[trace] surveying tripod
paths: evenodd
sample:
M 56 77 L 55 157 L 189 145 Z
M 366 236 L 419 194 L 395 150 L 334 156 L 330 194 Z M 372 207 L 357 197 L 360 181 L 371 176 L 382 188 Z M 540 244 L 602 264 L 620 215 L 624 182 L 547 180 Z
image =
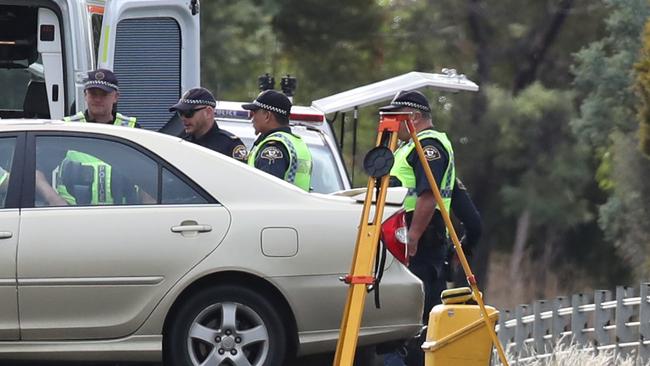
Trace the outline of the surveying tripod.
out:
M 396 148 L 400 126 L 405 125 L 414 143 L 420 161 L 425 171 L 427 179 L 450 236 L 471 288 L 474 298 L 480 307 L 483 320 L 503 365 L 508 366 L 505 354 L 493 328 L 475 279 L 451 221 L 449 214 L 444 205 L 439 189 L 424 155 L 423 149 L 411 120 L 412 112 L 380 112 L 380 118 L 376 145 L 364 158 L 364 168 L 369 176 L 359 229 L 350 273 L 343 280 L 349 285 L 347 299 L 342 320 L 333 366 L 352 366 L 354 359 L 367 291 L 367 286 L 374 284 L 372 269 L 377 250 L 390 175 L 390 171 L 394 163 L 393 153 Z M 374 190 L 377 189 L 376 206 L 372 220 L 369 222 Z

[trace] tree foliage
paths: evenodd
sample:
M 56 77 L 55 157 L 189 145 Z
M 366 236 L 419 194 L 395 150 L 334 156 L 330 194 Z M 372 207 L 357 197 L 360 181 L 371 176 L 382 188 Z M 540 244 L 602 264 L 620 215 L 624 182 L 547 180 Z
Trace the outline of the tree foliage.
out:
M 276 57 L 278 44 L 277 38 L 271 28 L 272 17 L 277 8 L 274 1 L 242 0 L 235 2 L 223 0 L 211 0 L 202 3 L 201 16 L 201 24 L 202 82 L 204 86 L 209 88 L 218 94 L 218 99 L 231 100 L 251 100 L 258 94 L 257 77 L 272 70 Z
M 650 191 L 647 183 L 650 178 L 650 165 L 636 148 L 638 141 L 637 132 L 636 107 L 639 102 L 633 88 L 635 77 L 633 65 L 639 53 L 641 36 L 645 22 L 650 13 L 650 4 L 644 0 L 606 0 L 611 11 L 606 21 L 608 33 L 606 37 L 587 46 L 576 55 L 576 65 L 574 69 L 576 90 L 584 95 L 580 108 L 580 116 L 571 123 L 580 141 L 590 148 L 599 165 L 594 177 L 607 195 L 606 201 L 599 209 L 599 223 L 609 241 L 614 242 L 635 275 L 640 278 L 650 272 L 646 254 L 650 248 L 647 238 L 650 237 Z
M 640 147 L 642 151 L 646 156 L 650 157 L 650 20 L 645 23 L 645 29 L 643 39 L 643 47 L 639 55 L 639 59 L 635 67 L 637 74 L 636 83 L 636 87 L 640 101 L 638 116 L 640 124 L 639 138 L 640 142 Z
M 251 98 L 257 93 L 256 77 L 266 71 L 275 75 L 277 88 L 281 76 L 288 73 L 298 77 L 297 103 L 308 104 L 312 100 L 367 83 L 411 71 L 438 72 L 444 67 L 453 67 L 481 85 L 479 94 L 426 92 L 434 109 L 434 125 L 449 134 L 454 145 L 458 170 L 481 211 L 485 224 L 474 273 L 484 282 L 491 248 L 507 252 L 519 250 L 554 265 L 560 258 L 569 259 L 577 271 L 589 275 L 595 284 L 611 286 L 627 279 L 611 243 L 630 265 L 634 257 L 644 262 L 642 239 L 650 237 L 644 222 L 650 222 L 646 209 L 648 167 L 637 151 L 628 147 L 636 144 L 638 98 L 634 92 L 634 62 L 640 72 L 647 69 L 648 51 L 639 56 L 640 32 L 649 14 L 647 0 L 543 0 L 535 2 L 471 0 L 354 0 L 343 2 L 327 2 L 312 0 L 244 0 L 236 2 L 213 0 L 202 3 L 203 84 L 218 90 L 221 98 L 240 100 Z M 376 137 L 377 112 L 373 107 L 360 110 L 358 123 L 359 149 L 351 155 L 352 112 L 347 114 L 344 129 L 335 121 L 334 128 L 345 135 L 344 153 L 349 166 L 353 165 L 356 186 L 366 183 L 359 164 Z M 640 77 L 636 84 L 640 96 L 649 90 Z
M 377 76 L 378 67 L 381 63 L 380 47 L 381 37 L 380 30 L 384 14 L 374 0 L 350 0 L 343 2 L 308 0 L 287 0 L 281 2 L 281 7 L 273 19 L 273 28 L 281 43 L 282 72 L 297 74 L 300 91 L 297 96 L 297 100 L 306 102 L 373 81 Z

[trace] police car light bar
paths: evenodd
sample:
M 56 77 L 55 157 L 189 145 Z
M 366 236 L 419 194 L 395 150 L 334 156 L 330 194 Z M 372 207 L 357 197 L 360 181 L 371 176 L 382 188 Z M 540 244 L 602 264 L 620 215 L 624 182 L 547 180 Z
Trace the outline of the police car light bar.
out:
M 311 122 L 322 123 L 324 120 L 324 115 L 320 114 L 305 114 L 291 113 L 289 118 L 291 121 L 306 122 Z

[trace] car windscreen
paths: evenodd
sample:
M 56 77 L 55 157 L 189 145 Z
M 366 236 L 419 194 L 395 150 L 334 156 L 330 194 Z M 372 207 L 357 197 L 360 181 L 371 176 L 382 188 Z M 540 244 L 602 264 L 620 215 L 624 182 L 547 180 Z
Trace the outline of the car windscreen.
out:
M 313 192 L 322 193 L 330 193 L 344 189 L 343 184 L 340 179 L 336 163 L 330 150 L 324 145 L 307 144 L 312 154 L 313 166 L 311 177 L 311 186 Z M 253 142 L 253 138 L 241 137 L 242 140 L 249 150 L 249 152 Z

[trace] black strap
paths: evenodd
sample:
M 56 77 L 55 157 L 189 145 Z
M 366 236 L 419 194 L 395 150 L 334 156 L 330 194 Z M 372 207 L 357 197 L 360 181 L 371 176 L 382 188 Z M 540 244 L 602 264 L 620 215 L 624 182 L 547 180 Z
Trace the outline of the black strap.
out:
M 381 309 L 379 294 L 379 287 L 383 274 L 385 268 L 386 256 L 386 248 L 381 239 L 378 243 L 378 247 L 377 254 L 375 258 L 375 280 L 374 285 L 369 287 L 367 291 L 374 291 L 374 296 L 375 306 L 377 309 Z
M 375 277 L 374 285 L 368 286 L 367 292 L 374 291 L 374 298 L 375 306 L 378 310 L 380 308 L 379 287 L 383 274 L 385 268 L 386 256 L 386 247 L 380 239 L 377 244 L 377 254 L 375 257 L 374 271 Z M 378 202 L 379 195 L 380 191 L 380 179 L 376 179 L 376 202 Z

